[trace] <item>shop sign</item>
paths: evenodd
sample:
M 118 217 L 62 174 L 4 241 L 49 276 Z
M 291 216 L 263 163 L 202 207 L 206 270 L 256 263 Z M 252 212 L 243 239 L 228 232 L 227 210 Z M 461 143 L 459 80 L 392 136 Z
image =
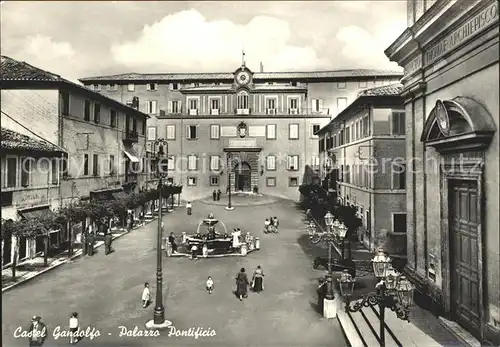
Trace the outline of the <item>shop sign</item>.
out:
M 495 2 L 480 12 L 446 37 L 441 41 L 428 50 L 425 54 L 425 66 L 437 60 L 445 54 L 470 38 L 478 34 L 493 24 L 498 21 L 498 4 L 496 0 Z

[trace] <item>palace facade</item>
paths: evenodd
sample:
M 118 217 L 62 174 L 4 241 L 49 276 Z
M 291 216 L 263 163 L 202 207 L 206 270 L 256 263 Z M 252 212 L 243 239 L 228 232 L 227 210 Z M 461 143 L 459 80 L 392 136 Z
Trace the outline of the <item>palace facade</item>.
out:
M 489 342 L 496 346 L 500 344 L 500 277 L 499 180 L 499 31 L 498 0 L 455 1 L 445 0 L 432 1 L 408 0 L 408 27 L 385 52 L 387 56 L 405 69 L 403 94 L 407 119 L 406 150 L 408 171 L 406 176 L 407 210 L 407 240 L 408 262 L 406 272 L 418 286 L 418 290 L 445 318 L 442 322 L 454 321 L 469 331 L 485 345 Z
M 244 63 L 236 71 L 227 73 L 126 74 L 85 78 L 79 79 L 84 85 L 109 97 L 124 103 L 130 102 L 135 97 L 139 97 L 139 109 L 150 115 L 147 126 L 148 151 L 154 152 L 153 142 L 160 137 L 168 142 L 169 170 L 169 180 L 184 185 L 183 200 L 193 200 L 211 195 L 212 191 L 220 189 L 225 194 L 230 186 L 232 191 L 257 192 L 297 200 L 299 196 L 298 186 L 302 183 L 306 165 L 319 166 L 319 162 L 316 132 L 355 99 L 359 91 L 367 88 L 395 83 L 403 76 L 399 72 L 368 70 L 349 70 L 306 72 L 252 72 Z

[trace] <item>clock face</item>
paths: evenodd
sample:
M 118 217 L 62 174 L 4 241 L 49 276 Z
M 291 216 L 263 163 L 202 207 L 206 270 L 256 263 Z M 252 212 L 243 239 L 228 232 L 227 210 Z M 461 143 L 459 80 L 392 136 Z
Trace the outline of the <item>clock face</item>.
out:
M 249 73 L 246 71 L 242 71 L 238 73 L 236 77 L 237 83 L 241 85 L 247 85 L 250 81 L 251 77 Z

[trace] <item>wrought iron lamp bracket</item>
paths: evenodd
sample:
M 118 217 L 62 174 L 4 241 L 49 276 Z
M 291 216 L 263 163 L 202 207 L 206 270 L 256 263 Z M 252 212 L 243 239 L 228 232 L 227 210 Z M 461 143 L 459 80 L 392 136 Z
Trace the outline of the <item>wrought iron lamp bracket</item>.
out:
M 396 313 L 396 314 L 399 319 L 409 321 L 410 308 L 400 303 L 396 298 L 396 293 L 391 291 L 383 295 L 378 292 L 370 293 L 363 296 L 361 300 L 356 301 L 352 306 L 350 296 L 347 296 L 346 299 L 345 312 L 360 312 L 364 308 L 373 307 L 381 304 L 385 307 Z

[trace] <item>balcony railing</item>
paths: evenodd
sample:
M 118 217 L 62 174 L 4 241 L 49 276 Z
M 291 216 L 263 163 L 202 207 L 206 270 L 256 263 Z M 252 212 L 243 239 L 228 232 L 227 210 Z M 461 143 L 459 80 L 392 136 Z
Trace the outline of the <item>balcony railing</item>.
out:
M 138 142 L 138 132 L 136 131 L 130 130 L 123 132 L 123 141 L 126 142 L 133 143 Z
M 174 113 L 174 111 L 159 110 L 160 117 L 177 116 L 195 116 L 206 117 L 215 116 L 238 115 L 272 116 L 303 116 L 307 115 L 322 116 L 330 116 L 331 114 L 329 108 L 322 108 L 318 109 L 308 108 L 268 108 L 261 110 L 249 108 L 243 109 L 236 108 L 228 110 L 220 109 L 212 109 L 208 108 L 203 111 L 200 109 L 189 109 L 185 110 L 177 109 Z

